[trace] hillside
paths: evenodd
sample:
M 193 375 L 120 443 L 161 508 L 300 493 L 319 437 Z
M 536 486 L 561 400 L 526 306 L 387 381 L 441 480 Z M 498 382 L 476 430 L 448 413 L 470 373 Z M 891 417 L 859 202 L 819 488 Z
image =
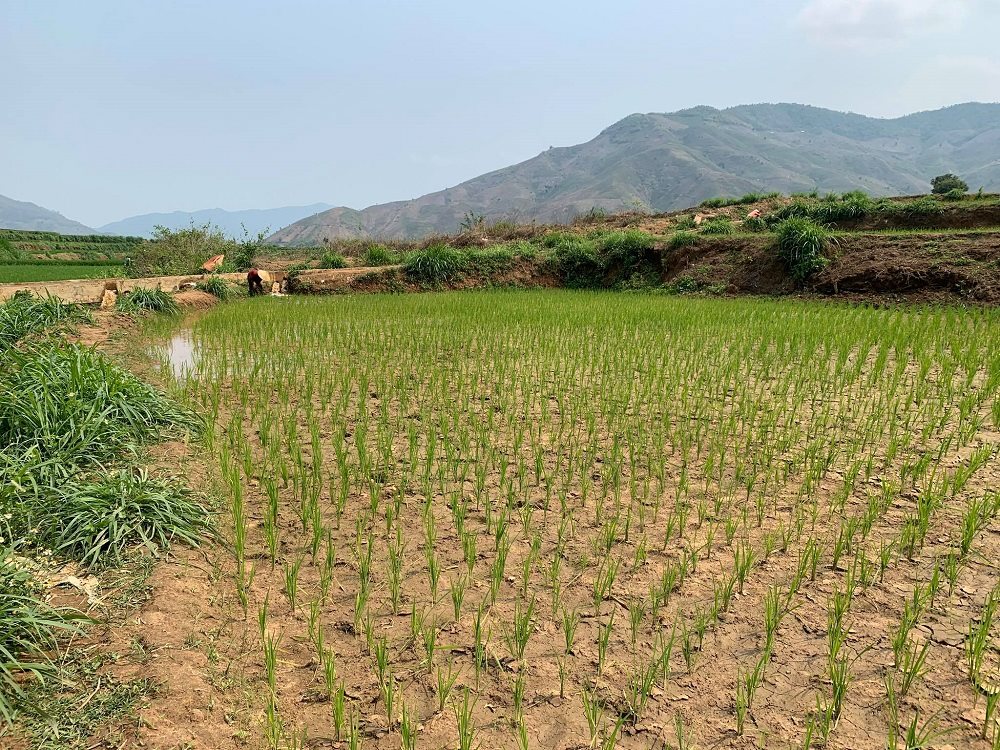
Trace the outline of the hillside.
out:
M 843 191 L 859 189 L 877 195 L 924 193 L 932 176 L 950 171 L 963 175 L 973 188 L 1000 189 L 1000 104 L 967 104 L 886 120 L 792 104 L 759 104 L 722 110 L 700 107 L 669 114 L 634 114 L 616 123 L 585 144 L 548 150 L 529 160 L 416 199 L 373 206 L 361 211 L 340 207 L 303 219 L 272 235 L 270 243 L 288 245 L 315 245 L 327 238 L 366 237 L 395 238 L 454 232 L 468 211 L 494 219 L 512 218 L 518 221 L 562 222 L 595 208 L 610 213 L 636 208 L 656 212 L 679 209 L 717 195 L 737 195 L 754 191 Z
M 239 238 L 243 236 L 243 226 L 252 235 L 282 227 L 306 217 L 331 208 L 329 204 L 318 203 L 306 206 L 292 206 L 269 209 L 255 209 L 235 211 L 220 209 L 207 209 L 190 212 L 180 211 L 165 213 L 151 213 L 129 217 L 100 227 L 102 233 L 109 234 L 151 237 L 155 226 L 164 226 L 170 229 L 181 229 L 189 226 L 211 224 L 221 229 L 226 235 Z
M 57 212 L 37 205 L 33 203 L 16 200 L 0 195 L 0 229 L 11 229 L 56 232 L 75 235 L 94 234 L 93 230 L 78 222 L 68 219 Z

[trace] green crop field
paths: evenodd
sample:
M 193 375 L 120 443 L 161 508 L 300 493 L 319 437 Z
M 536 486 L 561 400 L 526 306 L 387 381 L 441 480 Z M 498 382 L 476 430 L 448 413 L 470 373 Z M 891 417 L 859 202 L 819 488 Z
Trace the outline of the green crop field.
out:
M 0 283 L 71 280 L 116 277 L 122 277 L 124 268 L 120 265 L 104 265 L 68 264 L 49 263 L 21 264 L 0 264 Z
M 1000 551 L 997 449 L 1000 438 L 1000 319 L 995 311 L 940 308 L 874 309 L 790 301 L 687 299 L 653 295 L 547 291 L 260 300 L 215 307 L 184 332 L 182 394 L 214 424 L 207 437 L 223 471 L 227 560 L 220 569 L 241 623 L 233 636 L 263 723 L 255 726 L 270 747 L 304 746 L 314 737 L 379 748 L 627 747 L 924 747 L 945 735 L 948 745 L 977 748 L 993 735 L 1000 593 L 994 564 Z

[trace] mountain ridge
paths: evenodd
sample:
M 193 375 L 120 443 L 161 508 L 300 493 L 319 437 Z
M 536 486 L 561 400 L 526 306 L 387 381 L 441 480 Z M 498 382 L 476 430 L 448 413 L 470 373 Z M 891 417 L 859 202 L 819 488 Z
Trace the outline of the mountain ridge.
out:
M 182 229 L 193 224 L 197 226 L 208 224 L 218 227 L 228 236 L 239 237 L 243 236 L 243 228 L 252 235 L 286 225 L 301 219 L 332 208 L 331 204 L 323 203 L 262 209 L 228 210 L 219 208 L 203 209 L 188 211 L 155 212 L 132 216 L 98 227 L 102 233 L 150 237 L 156 226 L 164 226 L 170 229 Z
M 455 231 L 468 211 L 495 220 L 563 222 L 592 209 L 614 212 L 632 209 L 663 211 L 683 209 L 710 197 L 762 191 L 843 191 L 860 189 L 876 195 L 926 193 L 931 176 L 945 172 L 959 172 L 974 188 L 1000 189 L 1000 104 L 970 103 L 883 119 L 800 104 L 746 104 L 719 110 L 704 105 L 670 113 L 634 113 L 608 126 L 590 141 L 572 146 L 553 147 L 525 161 L 480 175 L 457 185 L 410 200 L 379 204 L 361 210 L 339 206 L 289 225 L 268 238 L 274 244 L 294 245 L 319 244 L 326 238 L 414 238 Z
M 94 229 L 70 219 L 55 211 L 27 201 L 21 201 L 0 195 L 0 228 L 7 229 L 56 232 L 64 234 L 81 235 L 88 235 L 97 233 Z

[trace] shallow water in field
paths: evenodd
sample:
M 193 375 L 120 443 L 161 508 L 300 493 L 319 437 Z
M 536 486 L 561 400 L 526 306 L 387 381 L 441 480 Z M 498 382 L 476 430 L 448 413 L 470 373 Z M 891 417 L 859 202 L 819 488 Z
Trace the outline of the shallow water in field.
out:
M 199 348 L 195 342 L 190 329 L 182 329 L 174 334 L 164 346 L 158 348 L 158 352 L 164 361 L 164 365 L 170 369 L 175 379 L 182 380 L 197 374 L 200 355 Z

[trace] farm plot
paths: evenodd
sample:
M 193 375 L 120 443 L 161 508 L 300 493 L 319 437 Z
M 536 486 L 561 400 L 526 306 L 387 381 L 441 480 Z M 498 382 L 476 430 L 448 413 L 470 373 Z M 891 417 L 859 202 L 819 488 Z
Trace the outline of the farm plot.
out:
M 998 538 L 997 447 L 1000 437 L 1000 321 L 994 311 L 923 308 L 879 310 L 793 302 L 694 299 L 559 291 L 466 293 L 251 301 L 219 308 L 198 319 L 190 332 L 194 365 L 182 383 L 188 397 L 216 422 L 211 441 L 225 480 L 230 555 L 223 569 L 244 619 L 250 678 L 260 695 L 257 743 L 274 747 L 327 746 L 394 748 L 763 747 L 905 748 L 943 742 L 955 747 L 996 747 Z

